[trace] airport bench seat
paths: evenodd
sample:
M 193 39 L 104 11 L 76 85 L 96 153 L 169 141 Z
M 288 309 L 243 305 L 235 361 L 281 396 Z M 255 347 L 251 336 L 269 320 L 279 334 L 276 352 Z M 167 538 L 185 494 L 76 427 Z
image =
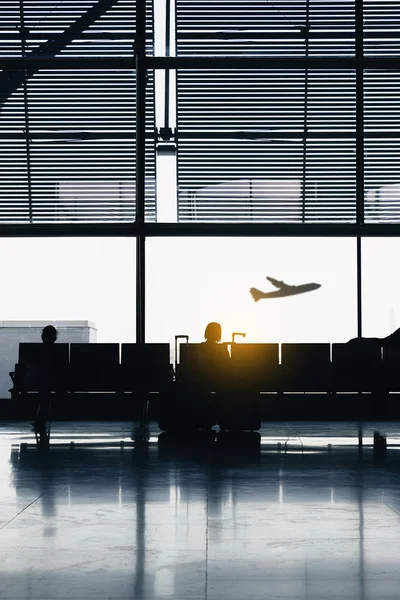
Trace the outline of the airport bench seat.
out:
M 330 344 L 326 343 L 283 343 L 281 346 L 281 362 L 279 382 L 279 391 L 284 392 L 308 392 L 315 391 L 326 392 L 330 391 L 332 386 L 331 375 L 330 348 Z
M 59 380 L 52 391 L 66 391 L 76 395 L 78 401 L 82 394 L 94 392 L 117 394 L 122 407 L 129 406 L 152 393 L 156 393 L 154 405 L 163 422 L 172 422 L 168 412 L 172 402 L 177 402 L 188 419 L 212 425 L 218 422 L 222 427 L 231 426 L 257 428 L 260 400 L 274 412 L 283 399 L 300 414 L 312 399 L 306 393 L 371 393 L 371 399 L 382 391 L 400 391 L 400 350 L 393 348 L 381 348 L 374 345 L 359 346 L 350 344 L 260 344 L 234 343 L 230 345 L 231 360 L 226 363 L 226 347 L 221 346 L 221 361 L 216 357 L 215 363 L 208 371 L 198 356 L 202 346 L 198 344 L 181 344 L 180 349 L 180 361 L 174 382 L 169 355 L 169 344 L 68 344 L 56 343 L 53 349 Z M 14 391 L 23 394 L 39 393 L 41 379 L 36 366 L 41 364 L 41 353 L 45 351 L 43 344 L 21 343 L 14 378 Z M 214 412 L 210 419 L 204 419 L 201 410 L 201 399 L 207 398 L 212 411 L 218 406 L 219 413 Z M 291 401 L 285 394 L 296 394 L 297 391 L 304 396 L 301 402 L 293 395 Z M 351 403 L 355 411 L 360 405 L 361 397 Z M 195 412 L 196 401 L 200 409 Z
M 58 344 L 52 349 L 51 364 L 49 366 L 49 358 L 46 354 L 46 347 L 41 343 L 19 343 L 18 363 L 15 366 L 15 372 L 12 374 L 14 391 L 24 393 L 37 392 L 45 385 L 51 391 L 68 388 L 69 348 L 69 344 Z M 56 375 L 52 376 L 51 370 Z
M 121 345 L 121 362 L 120 369 L 121 387 L 122 391 L 131 392 L 137 390 L 152 392 L 159 392 L 163 390 L 172 383 L 172 369 L 170 363 L 170 351 L 168 343 L 151 343 L 143 344 L 125 343 Z
M 215 355 L 208 361 L 204 354 L 203 344 L 181 344 L 180 349 L 180 358 L 177 387 L 177 391 L 180 395 L 179 411 L 195 421 L 208 422 L 210 426 L 217 423 L 224 429 L 257 430 L 261 427 L 260 390 L 264 389 L 275 390 L 278 372 L 279 344 L 231 344 L 231 360 L 227 360 L 226 345 L 221 344 L 215 347 Z M 197 408 L 199 404 L 204 408 L 205 415 Z
M 354 346 L 350 344 L 338 343 L 332 344 L 332 381 L 333 391 L 338 392 L 378 392 L 383 384 L 383 376 L 381 347 L 378 345 L 364 345 Z
M 382 386 L 385 391 L 398 392 L 400 391 L 400 348 L 390 347 L 383 348 L 382 375 Z
M 69 377 L 69 390 L 72 392 L 117 392 L 120 390 L 119 379 L 119 344 L 105 343 L 70 343 L 70 350 Z
M 169 357 L 169 344 L 122 344 L 122 360 L 120 365 L 120 351 L 118 343 L 79 343 L 63 344 L 55 343 L 51 350 L 54 373 L 47 372 L 50 382 L 54 379 L 54 390 L 59 389 L 62 382 L 62 388 L 72 393 L 87 392 L 159 392 L 172 382 L 172 376 Z M 12 374 L 14 392 L 39 392 L 42 386 L 43 378 L 46 374 L 42 369 L 44 344 L 20 343 L 18 361 Z

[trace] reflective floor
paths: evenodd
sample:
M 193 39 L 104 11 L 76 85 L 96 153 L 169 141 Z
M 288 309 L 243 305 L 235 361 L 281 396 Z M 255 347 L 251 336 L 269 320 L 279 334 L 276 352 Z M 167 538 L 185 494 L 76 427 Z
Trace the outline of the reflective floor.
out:
M 359 449 L 357 423 L 264 423 L 259 446 L 249 439 L 211 443 L 193 438 L 173 445 L 165 436 L 158 441 L 159 431 L 153 426 L 148 447 L 133 446 L 130 423 L 54 423 L 49 452 L 38 451 L 28 423 L 3 423 L 0 427 L 0 596 L 1 600 L 90 599 L 258 600 L 309 599 L 400 599 L 400 424 L 366 424 L 363 428 L 363 450 Z M 388 436 L 387 456 L 374 454 L 371 443 L 375 428 Z

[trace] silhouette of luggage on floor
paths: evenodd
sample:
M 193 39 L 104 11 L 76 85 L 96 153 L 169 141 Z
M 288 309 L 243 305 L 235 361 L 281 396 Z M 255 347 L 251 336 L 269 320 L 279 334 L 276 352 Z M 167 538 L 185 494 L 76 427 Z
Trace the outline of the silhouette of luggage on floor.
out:
M 218 422 L 222 431 L 254 431 L 261 428 L 261 399 L 260 392 L 275 391 L 277 382 L 279 359 L 279 344 L 257 344 L 233 343 L 231 347 L 231 370 L 229 387 L 220 398 Z
M 191 343 L 180 345 L 180 360 L 177 380 L 175 381 L 173 393 L 169 399 L 168 406 L 161 408 L 159 418 L 159 427 L 166 431 L 201 430 L 209 430 L 216 424 L 218 412 L 217 398 L 223 385 L 223 370 L 217 358 L 213 363 L 208 365 L 204 360 L 203 344 Z M 225 350 L 221 344 L 221 349 Z

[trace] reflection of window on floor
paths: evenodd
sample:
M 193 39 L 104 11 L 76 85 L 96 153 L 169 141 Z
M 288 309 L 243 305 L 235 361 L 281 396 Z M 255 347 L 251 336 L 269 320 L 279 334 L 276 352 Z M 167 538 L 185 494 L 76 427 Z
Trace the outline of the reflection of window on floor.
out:
M 179 198 L 179 221 L 194 220 L 198 221 L 215 219 L 219 221 L 242 220 L 261 220 L 272 221 L 285 219 L 296 221 L 301 218 L 302 204 L 301 181 L 297 179 L 292 180 L 272 179 L 240 179 L 208 186 L 191 191 L 181 191 Z
M 369 190 L 366 194 L 365 203 L 365 212 L 369 220 L 380 221 L 392 221 L 398 217 L 398 212 L 400 205 L 400 183 L 384 186 L 373 190 Z

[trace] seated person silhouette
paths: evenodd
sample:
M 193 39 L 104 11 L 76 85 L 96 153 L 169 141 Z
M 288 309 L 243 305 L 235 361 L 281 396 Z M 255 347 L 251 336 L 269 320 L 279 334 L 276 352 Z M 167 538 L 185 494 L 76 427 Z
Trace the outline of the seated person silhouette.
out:
M 205 340 L 195 348 L 187 367 L 187 383 L 183 389 L 183 401 L 180 409 L 186 427 L 204 430 L 210 430 L 217 421 L 218 407 L 218 393 L 224 389 L 225 374 L 230 363 L 230 358 L 226 345 L 220 343 L 222 334 L 221 324 L 214 322 L 210 322 L 205 329 L 204 336 Z
M 216 322 L 210 322 L 206 327 L 204 334 L 205 341 L 202 344 L 202 352 L 203 358 L 211 363 L 211 361 L 229 361 L 230 359 L 226 344 L 220 344 L 222 336 L 222 329 L 220 324 Z
M 59 387 L 61 376 L 54 351 L 54 345 L 57 339 L 58 335 L 57 329 L 51 325 L 47 325 L 42 331 L 41 337 L 43 344 L 43 350 L 40 354 L 37 370 L 39 398 L 39 402 L 36 419 L 32 424 L 35 430 L 39 430 L 45 428 L 50 415 L 51 392 Z
M 387 404 L 389 397 L 390 385 L 386 375 L 385 368 L 380 365 L 375 367 L 368 366 L 368 373 L 372 377 L 374 382 L 371 386 L 372 397 L 373 401 L 372 408 L 374 412 L 374 419 L 378 420 L 382 420 L 382 414 L 386 415 Z M 371 352 L 377 357 L 381 356 L 381 349 L 392 348 L 396 348 L 400 349 L 400 328 L 384 338 L 367 338 L 359 337 L 351 339 L 346 344 L 355 349 L 356 354 L 366 352 L 367 354 Z M 379 432 L 374 432 L 378 434 L 378 440 L 380 436 Z
M 57 339 L 58 335 L 57 329 L 53 326 L 51 325 L 47 325 L 42 331 L 41 338 L 43 343 L 45 346 L 50 348 L 54 344 Z
M 383 338 L 367 338 L 361 337 L 353 338 L 346 343 L 354 346 L 369 347 L 373 347 L 377 346 L 382 347 L 400 348 L 400 328 L 389 335 Z

